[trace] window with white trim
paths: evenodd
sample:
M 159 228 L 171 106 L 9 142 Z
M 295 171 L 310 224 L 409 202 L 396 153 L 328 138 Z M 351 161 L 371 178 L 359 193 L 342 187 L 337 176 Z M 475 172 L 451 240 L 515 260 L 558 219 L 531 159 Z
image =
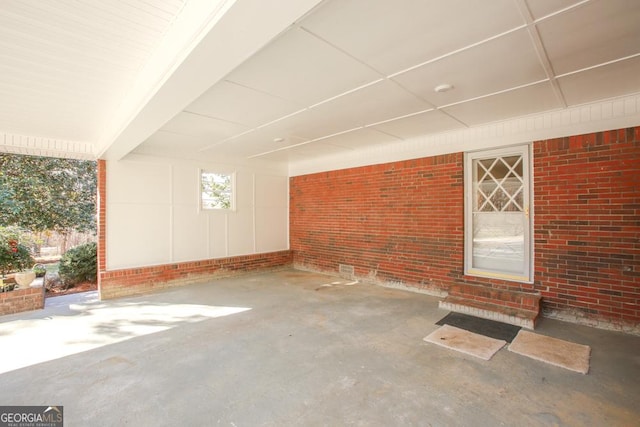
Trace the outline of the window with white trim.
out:
M 201 171 L 200 178 L 200 187 L 201 201 L 200 205 L 202 210 L 235 210 L 235 173 L 221 173 L 206 171 Z
M 531 201 L 531 186 L 530 145 L 492 150 L 465 154 L 465 274 L 476 276 L 491 277 L 524 282 L 532 282 L 533 261 Z

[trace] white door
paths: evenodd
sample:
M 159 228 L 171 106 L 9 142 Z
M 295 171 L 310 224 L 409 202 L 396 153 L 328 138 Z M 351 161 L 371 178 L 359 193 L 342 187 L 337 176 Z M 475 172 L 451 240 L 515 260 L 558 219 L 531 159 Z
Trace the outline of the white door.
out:
M 469 153 L 465 153 L 465 274 L 526 282 L 532 282 L 532 249 L 531 182 L 530 149 L 527 145 L 495 150 Z

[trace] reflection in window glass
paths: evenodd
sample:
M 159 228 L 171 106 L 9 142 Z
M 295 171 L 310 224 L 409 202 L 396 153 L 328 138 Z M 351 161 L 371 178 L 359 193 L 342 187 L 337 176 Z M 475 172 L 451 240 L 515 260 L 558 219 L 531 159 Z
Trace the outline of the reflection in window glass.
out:
M 505 212 L 498 212 L 489 214 L 473 214 L 473 267 L 477 269 L 499 271 L 510 273 L 521 273 L 524 269 L 525 244 L 524 233 L 526 222 L 522 215 L 515 215 Z
M 209 210 L 221 209 L 226 210 L 233 209 L 233 178 L 232 174 L 225 174 L 209 172 L 201 172 L 201 203 L 202 209 Z

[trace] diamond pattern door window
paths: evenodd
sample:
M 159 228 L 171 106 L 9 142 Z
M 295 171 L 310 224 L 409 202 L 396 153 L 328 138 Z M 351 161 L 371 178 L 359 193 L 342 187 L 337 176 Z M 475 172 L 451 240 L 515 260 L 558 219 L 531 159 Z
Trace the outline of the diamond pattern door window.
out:
M 475 211 L 486 212 L 524 211 L 523 196 L 524 185 L 522 161 L 522 156 L 510 156 L 508 157 L 499 157 L 492 159 L 485 159 L 476 161 L 477 190 Z

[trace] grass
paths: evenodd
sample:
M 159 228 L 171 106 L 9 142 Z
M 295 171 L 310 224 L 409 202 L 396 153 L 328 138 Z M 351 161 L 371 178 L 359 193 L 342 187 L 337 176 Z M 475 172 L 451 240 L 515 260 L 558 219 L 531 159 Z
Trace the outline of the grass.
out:
M 57 273 L 59 269 L 59 262 L 57 262 L 55 263 L 45 264 L 45 266 L 47 273 Z

